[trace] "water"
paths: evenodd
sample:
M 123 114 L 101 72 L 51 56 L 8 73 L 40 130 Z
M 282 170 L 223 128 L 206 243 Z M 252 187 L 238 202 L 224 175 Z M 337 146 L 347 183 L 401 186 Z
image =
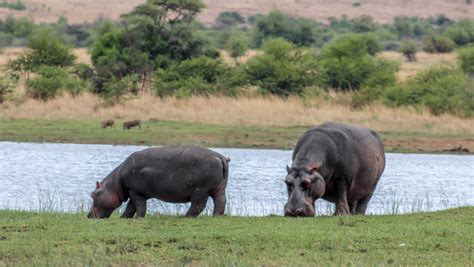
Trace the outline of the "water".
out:
M 84 145 L 74 144 L 45 144 L 0 142 L 0 209 L 15 209 L 41 211 L 59 211 L 72 212 L 88 210 L 91 202 L 90 193 L 95 188 L 95 181 L 101 180 L 130 154 L 146 147 L 139 146 Z M 366 212 L 373 214 L 392 214 L 443 209 L 474 204 L 474 155 L 445 155 L 399 154 L 387 153 L 387 167 Z M 282 209 L 287 197 L 283 180 L 286 174 L 286 164 L 291 165 L 291 150 L 237 149 L 214 149 L 220 153 L 231 158 L 229 181 L 227 189 L 227 214 L 241 216 L 263 216 L 271 214 L 282 215 Z M 185 214 L 189 204 L 170 204 L 155 200 L 148 200 L 148 212 L 154 212 L 170 214 Z M 317 214 L 332 214 L 335 206 L 323 200 L 317 200 Z M 212 210 L 212 202 L 210 199 L 205 212 L 209 214 Z

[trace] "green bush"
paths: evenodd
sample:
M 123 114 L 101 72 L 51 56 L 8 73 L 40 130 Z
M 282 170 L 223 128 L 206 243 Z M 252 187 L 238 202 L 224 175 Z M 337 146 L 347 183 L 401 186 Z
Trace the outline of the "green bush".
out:
M 235 26 L 238 25 L 245 23 L 245 18 L 241 16 L 238 12 L 221 12 L 215 20 L 215 24 L 214 27 L 218 29 L 225 30 Z
M 292 18 L 279 11 L 273 11 L 268 14 L 269 15 L 257 17 L 255 28 L 255 44 L 259 47 L 263 44 L 266 39 L 279 38 L 283 38 L 290 42 L 299 46 L 322 46 L 324 43 L 323 36 L 324 38 L 324 27 L 319 23 L 310 19 L 300 18 Z
M 5 2 L 0 2 L 0 8 L 5 8 L 15 10 L 22 11 L 26 9 L 26 7 L 23 2 L 19 1 L 15 2 L 9 2 L 3 1 Z
M 367 15 L 361 15 L 361 16 L 351 19 L 351 31 L 354 32 L 358 33 L 371 32 L 375 31 L 378 27 L 378 26 L 374 21 L 372 17 Z
M 474 46 L 470 46 L 472 47 L 469 47 L 458 50 L 458 57 L 457 57 L 461 68 L 465 73 L 469 75 L 474 76 Z
M 43 66 L 65 67 L 73 65 L 76 57 L 72 52 L 71 48 L 65 45 L 59 37 L 47 29 L 38 30 L 28 38 L 30 41 L 27 49 L 16 59 L 9 61 L 8 67 L 11 71 L 19 73 L 28 72 L 35 72 L 38 67 Z
M 455 43 L 450 39 L 447 37 L 440 35 L 431 35 L 423 38 L 423 49 L 425 52 L 432 53 L 447 53 L 453 51 L 455 47 Z
M 233 88 L 227 86 L 226 81 L 228 78 L 229 68 L 219 59 L 215 59 L 203 56 L 175 63 L 165 69 L 158 69 L 155 74 L 156 81 L 155 88 L 157 95 L 162 96 L 172 95 L 180 97 L 188 97 L 194 95 L 209 95 L 219 93 L 230 95 L 234 94 Z
M 263 48 L 264 53 L 249 60 L 243 67 L 247 82 L 251 85 L 258 86 L 261 92 L 265 94 L 273 94 L 285 96 L 292 94 L 301 94 L 305 87 L 315 85 L 318 79 L 318 75 L 315 55 L 311 51 L 295 47 L 294 45 L 281 38 L 264 41 Z
M 377 100 L 381 99 L 386 88 L 392 86 L 396 84 L 396 73 L 398 70 L 399 66 L 397 62 L 380 59 L 377 59 L 376 66 L 374 70 L 367 79 L 364 83 L 362 87 L 352 95 L 351 100 L 351 106 L 354 108 L 360 108 Z
M 458 22 L 451 26 L 446 30 L 445 35 L 454 41 L 458 46 L 462 46 L 467 45 L 471 43 L 474 43 L 474 20 L 464 20 Z
M 390 106 L 424 106 L 428 108 L 432 114 L 438 115 L 444 113 L 452 113 L 464 116 L 470 116 L 474 115 L 474 101 L 472 101 L 474 94 L 474 87 L 473 80 L 469 79 L 461 70 L 449 67 L 433 67 L 418 74 L 414 77 L 407 80 L 399 85 L 393 86 L 384 91 L 383 102 Z
M 36 76 L 26 82 L 27 90 L 28 94 L 33 98 L 38 99 L 45 100 L 45 101 L 53 98 L 63 91 L 68 92 L 75 96 L 81 93 L 85 89 L 86 85 L 76 77 L 71 76 L 67 69 L 63 68 L 48 66 L 39 66 L 36 70 Z
M 243 37 L 235 35 L 231 37 L 230 37 L 227 44 L 227 49 L 229 52 L 230 56 L 236 60 L 238 58 L 242 56 L 246 53 L 248 49 L 248 45 L 246 41 Z
M 0 32 L 0 48 L 10 46 L 14 36 L 12 34 L 3 32 Z
M 324 86 L 336 89 L 345 90 L 357 90 L 366 83 L 374 83 L 377 79 L 372 77 L 377 76 L 394 76 L 394 72 L 393 68 L 380 68 L 380 64 L 389 64 L 384 61 L 377 60 L 373 55 L 380 50 L 380 44 L 370 35 L 348 35 L 332 41 L 329 45 L 324 48 L 321 53 L 319 65 L 321 70 L 322 81 Z
M 418 50 L 416 42 L 412 40 L 405 40 L 402 44 L 399 51 L 407 58 L 407 60 L 411 62 L 416 61 L 416 54 Z
M 112 79 L 107 81 L 104 85 L 102 94 L 104 98 L 108 103 L 112 104 L 120 102 L 125 95 L 130 92 L 138 92 L 138 76 L 135 74 L 132 74 L 125 76 L 119 80 Z

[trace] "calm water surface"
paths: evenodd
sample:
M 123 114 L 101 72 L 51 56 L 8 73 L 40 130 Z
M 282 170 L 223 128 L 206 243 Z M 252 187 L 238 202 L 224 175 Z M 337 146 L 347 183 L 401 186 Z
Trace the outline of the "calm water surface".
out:
M 0 209 L 10 209 L 60 211 L 72 212 L 87 210 L 91 202 L 90 193 L 94 189 L 95 181 L 101 180 L 131 153 L 146 148 L 142 146 L 123 146 L 68 144 L 45 144 L 0 142 Z M 400 154 L 388 153 L 386 168 L 368 208 L 368 213 L 377 214 L 386 214 L 436 210 L 468 205 L 474 205 L 474 155 L 446 155 Z M 271 214 L 282 215 L 282 209 L 287 197 L 283 180 L 286 174 L 286 164 L 291 165 L 291 150 L 240 149 L 213 149 L 231 159 L 229 183 L 227 189 L 228 206 L 226 213 L 232 215 L 248 215 L 263 216 Z M 185 214 L 188 204 L 170 204 L 155 200 L 148 200 L 148 211 L 171 214 Z M 334 209 L 332 204 L 322 200 L 317 200 L 317 209 L 319 214 L 331 214 Z M 212 201 L 209 199 L 206 213 L 212 212 Z

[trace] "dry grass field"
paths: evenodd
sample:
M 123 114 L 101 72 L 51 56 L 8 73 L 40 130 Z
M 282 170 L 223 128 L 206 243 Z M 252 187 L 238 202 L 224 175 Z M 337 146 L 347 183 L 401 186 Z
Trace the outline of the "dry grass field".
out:
M 465 0 L 418 0 L 414 1 L 400 0 L 339 0 L 335 1 L 319 0 L 242 0 L 234 1 L 212 0 L 203 0 L 207 7 L 198 18 L 205 24 L 211 24 L 222 11 L 236 11 L 246 16 L 262 13 L 267 13 L 274 9 L 282 10 L 291 15 L 306 17 L 323 21 L 332 16 L 338 17 L 345 15 L 352 17 L 368 14 L 374 17 L 378 21 L 384 23 L 392 21 L 395 16 L 401 15 L 427 17 L 442 14 L 454 19 L 474 18 L 474 4 L 467 4 Z M 135 6 L 146 1 L 142 0 L 117 0 L 111 1 L 99 0 L 23 0 L 28 10 L 22 11 L 14 11 L 6 9 L 0 9 L 0 19 L 8 15 L 21 16 L 29 15 L 39 22 L 47 22 L 56 21 L 61 15 L 73 23 L 91 22 L 99 18 L 107 18 L 116 19 L 122 14 L 131 10 Z
M 47 102 L 28 99 L 20 105 L 9 102 L 4 103 L 1 107 L 0 116 L 6 119 L 33 119 L 38 118 L 56 120 L 66 120 L 70 119 L 83 120 L 112 118 L 122 120 L 139 118 L 143 120 L 165 120 L 226 125 L 265 126 L 308 126 L 317 124 L 327 121 L 336 121 L 347 122 L 361 125 L 384 132 L 428 132 L 432 134 L 449 134 L 460 133 L 474 135 L 474 119 L 463 119 L 450 115 L 434 116 L 425 111 L 417 111 L 413 109 L 403 108 L 394 109 L 376 105 L 360 110 L 353 110 L 347 105 L 314 99 L 310 100 L 303 100 L 299 98 L 257 97 L 245 98 L 215 97 L 193 97 L 188 99 L 166 98 L 161 98 L 145 93 L 139 97 L 130 99 L 121 104 L 110 106 L 104 105 L 102 99 L 87 92 L 76 98 L 66 95 Z

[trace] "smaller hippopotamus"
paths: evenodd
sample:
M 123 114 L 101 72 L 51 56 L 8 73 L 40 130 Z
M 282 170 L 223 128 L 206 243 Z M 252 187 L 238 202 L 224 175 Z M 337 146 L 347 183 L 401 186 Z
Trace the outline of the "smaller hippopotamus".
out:
M 163 201 L 174 203 L 182 203 L 191 202 L 191 205 L 185 216 L 195 217 L 199 215 L 205 207 L 209 197 L 213 198 L 214 206 L 213 215 L 222 215 L 225 209 L 226 201 L 226 189 L 228 178 L 228 162 L 231 160 L 218 153 L 203 147 L 191 146 L 152 147 L 132 154 L 106 177 L 101 182 L 97 182 L 95 191 L 91 193 L 93 202 L 87 218 L 108 218 L 117 207 L 128 200 L 127 206 L 121 218 L 132 218 L 136 213 L 136 217 L 144 217 L 146 212 L 146 201 L 151 198 L 156 198 Z
M 123 129 L 126 129 L 127 130 L 131 128 L 139 126 L 138 127 L 140 130 L 141 128 L 141 121 L 139 120 L 133 120 L 131 121 L 127 121 L 123 123 Z

